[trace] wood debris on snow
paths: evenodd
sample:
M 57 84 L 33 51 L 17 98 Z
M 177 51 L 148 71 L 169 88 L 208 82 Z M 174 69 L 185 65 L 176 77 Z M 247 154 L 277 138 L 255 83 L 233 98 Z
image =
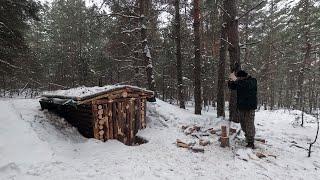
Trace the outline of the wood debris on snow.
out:
M 193 152 L 200 152 L 204 153 L 204 149 L 201 147 L 194 146 L 195 144 L 183 142 L 182 140 L 178 139 L 176 141 L 177 146 L 179 147 L 188 149 L 192 151 Z

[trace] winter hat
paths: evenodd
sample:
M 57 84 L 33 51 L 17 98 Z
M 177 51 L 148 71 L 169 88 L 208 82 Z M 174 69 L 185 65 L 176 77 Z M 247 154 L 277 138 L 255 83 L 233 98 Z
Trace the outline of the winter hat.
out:
M 241 70 L 236 73 L 236 77 L 247 77 L 248 75 L 248 73 L 242 70 Z

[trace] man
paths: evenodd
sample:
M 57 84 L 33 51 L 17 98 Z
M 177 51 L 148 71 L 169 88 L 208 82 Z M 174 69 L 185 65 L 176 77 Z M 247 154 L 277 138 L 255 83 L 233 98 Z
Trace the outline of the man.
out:
M 255 109 L 257 109 L 257 80 L 254 78 L 248 75 L 245 71 L 241 70 L 236 73 L 236 76 L 234 73 L 230 74 L 228 83 L 228 87 L 232 90 L 236 90 L 237 92 L 237 108 L 239 111 L 239 118 L 241 127 L 245 134 L 246 139 L 247 143 L 247 147 L 254 149 L 255 126 L 254 123 Z

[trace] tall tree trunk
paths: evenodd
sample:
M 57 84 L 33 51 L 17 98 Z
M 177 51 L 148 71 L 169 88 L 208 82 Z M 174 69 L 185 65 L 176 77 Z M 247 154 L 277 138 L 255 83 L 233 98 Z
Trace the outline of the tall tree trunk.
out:
M 146 69 L 147 81 L 148 89 L 155 92 L 155 96 L 152 98 L 148 100 L 153 101 L 155 101 L 156 93 L 156 89 L 154 77 L 153 72 L 153 68 L 150 50 L 148 45 L 147 28 L 147 23 L 148 9 L 150 9 L 150 7 L 147 7 L 151 5 L 150 0 L 140 0 L 140 9 L 141 29 L 141 34 L 142 46 L 143 56 L 145 63 Z
M 202 110 L 201 103 L 202 105 L 201 90 L 201 66 L 200 39 L 200 0 L 194 0 L 193 3 L 194 1 L 193 7 L 194 5 L 194 24 L 193 22 L 194 30 L 194 39 L 195 53 L 194 72 L 194 90 L 195 108 L 195 114 L 201 114 L 201 108 Z
M 299 101 L 298 99 L 299 105 L 299 109 L 302 110 L 304 106 L 304 95 L 303 91 L 304 87 L 304 83 L 306 67 L 310 59 L 311 51 L 312 45 L 311 47 L 310 38 L 310 29 L 309 24 L 310 26 L 309 17 L 310 19 L 309 8 L 309 0 L 305 0 L 303 1 L 304 17 L 304 29 L 305 47 L 305 52 L 303 62 L 299 72 L 298 81 L 298 85 L 299 91 L 298 89 L 299 95 Z
M 175 10 L 175 31 L 176 35 L 175 39 L 176 45 L 176 62 L 177 72 L 178 94 L 178 98 L 180 106 L 180 108 L 186 109 L 185 108 L 185 100 L 183 88 L 182 67 L 182 63 L 181 44 L 181 32 L 180 28 L 181 24 L 180 10 L 180 0 L 175 0 L 174 4 Z
M 227 44 L 226 42 L 227 38 L 227 21 L 228 15 L 225 13 L 223 13 L 222 17 L 223 20 L 221 24 L 220 41 L 219 63 L 218 66 L 218 76 L 217 95 L 217 117 L 225 117 L 225 64 L 226 60 Z M 226 1 L 223 2 L 225 8 L 226 2 Z
M 236 0 L 225 0 L 224 8 L 228 13 L 227 29 L 229 30 L 227 32 L 228 36 L 228 40 L 231 45 L 230 44 L 228 48 L 230 59 L 230 71 L 232 72 L 236 72 L 240 70 L 240 56 L 239 37 L 238 22 L 237 15 L 237 11 Z M 232 90 L 230 96 L 229 102 L 229 106 L 230 120 L 236 122 L 238 122 L 238 118 L 237 101 L 237 95 L 235 90 Z
M 216 17 L 218 13 L 218 1 L 216 1 L 215 0 L 213 9 L 210 13 L 210 17 L 212 36 L 212 56 L 214 61 L 218 61 L 220 57 L 219 56 L 220 52 L 219 54 L 221 44 L 220 44 L 221 28 L 221 21 L 222 17 L 220 14 L 217 19 Z M 218 76 L 216 75 L 218 72 L 218 68 L 215 67 L 217 66 L 214 62 L 210 64 L 212 64 L 212 68 L 213 80 L 214 81 L 212 89 L 212 106 L 215 107 L 216 107 L 217 98 L 218 98 L 217 94 L 218 94 L 217 90 L 218 82 Z

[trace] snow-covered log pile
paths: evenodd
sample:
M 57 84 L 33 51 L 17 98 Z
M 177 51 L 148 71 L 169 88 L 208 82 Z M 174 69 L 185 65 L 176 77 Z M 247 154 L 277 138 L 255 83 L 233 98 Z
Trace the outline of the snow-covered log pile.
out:
M 45 93 L 40 101 L 42 109 L 47 109 L 56 113 L 63 117 L 74 126 L 78 128 L 79 132 L 86 137 L 99 139 L 103 141 L 110 139 L 116 139 L 128 145 L 132 145 L 136 142 L 135 137 L 138 130 L 146 127 L 145 115 L 146 111 L 146 104 L 147 98 L 153 97 L 153 92 L 145 90 L 141 88 L 132 86 L 123 85 L 121 86 L 87 87 L 81 87 L 72 89 L 49 92 Z

